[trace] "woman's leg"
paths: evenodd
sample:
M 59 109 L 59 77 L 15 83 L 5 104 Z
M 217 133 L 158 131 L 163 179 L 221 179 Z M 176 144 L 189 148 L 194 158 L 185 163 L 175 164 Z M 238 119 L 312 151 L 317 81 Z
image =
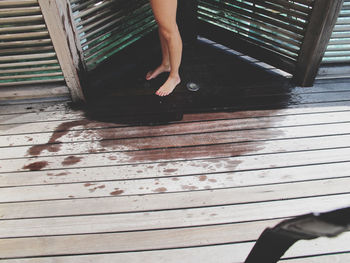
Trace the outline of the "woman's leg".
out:
M 182 51 L 182 42 L 180 34 L 177 26 L 176 21 L 177 0 L 150 0 L 154 15 L 159 27 L 159 33 L 163 39 L 166 45 L 162 49 L 166 55 L 166 49 L 168 49 L 170 66 L 170 74 L 168 78 L 164 84 L 160 87 L 156 94 L 160 96 L 165 96 L 171 93 L 180 82 L 179 69 L 181 63 Z M 167 62 L 167 58 L 163 56 L 163 61 Z
M 170 72 L 170 60 L 168 47 L 166 41 L 160 31 L 158 29 L 161 46 L 162 52 L 162 63 L 155 69 L 147 73 L 146 78 L 148 80 L 152 79 L 156 77 L 161 73 L 166 72 Z

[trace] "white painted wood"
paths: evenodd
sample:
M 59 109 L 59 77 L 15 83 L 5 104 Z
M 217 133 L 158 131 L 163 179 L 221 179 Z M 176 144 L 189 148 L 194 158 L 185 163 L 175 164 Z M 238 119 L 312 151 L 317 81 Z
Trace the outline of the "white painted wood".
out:
M 23 87 L 22 87 L 0 88 L 0 101 L 5 100 L 9 100 L 14 98 L 18 99 L 37 98 L 65 96 L 67 96 L 69 93 L 67 86 L 63 85 L 56 84 L 50 85 L 46 84 L 41 86 L 39 85 L 28 87 L 29 86 Z M 62 73 L 57 73 L 60 74 Z
M 198 176 L 179 178 L 175 180 L 172 178 L 167 178 L 120 181 L 103 181 L 83 183 L 43 185 L 3 188 L 0 189 L 0 198 L 1 202 L 15 202 L 35 200 L 48 200 L 72 198 L 84 198 L 91 197 L 112 196 L 116 189 L 119 191 L 119 195 L 134 195 L 155 193 L 191 191 L 198 190 L 229 188 L 243 186 L 242 184 L 237 184 L 230 176 L 219 174 Z M 253 201 L 258 201 L 262 198 L 272 199 L 298 197 L 303 195 L 307 196 L 315 194 L 316 195 L 340 193 L 345 193 L 350 191 L 346 186 L 350 183 L 348 178 L 342 178 L 340 179 L 335 179 L 297 183 L 282 185 L 256 186 L 252 188 L 233 189 L 229 190 L 238 200 L 240 194 L 252 194 L 244 200 Z M 283 189 L 280 194 L 278 189 Z M 301 188 L 304 192 L 300 194 Z M 46 182 L 50 182 L 48 178 Z M 310 188 L 317 188 L 313 189 L 307 190 Z M 264 191 L 268 191 L 266 195 Z M 291 190 L 287 191 L 289 187 Z
M 321 179 L 347 177 L 350 175 L 348 168 L 349 162 L 341 163 L 317 164 L 310 166 L 285 167 L 277 169 L 273 168 L 243 171 L 230 171 L 208 174 L 204 167 L 202 173 L 195 175 L 190 171 L 181 175 L 175 170 L 170 177 L 167 170 L 156 174 L 151 172 L 141 173 L 140 170 L 127 174 L 122 174 L 118 173 L 118 169 L 113 168 L 99 172 L 102 168 L 91 168 L 86 172 L 81 173 L 76 169 L 64 169 L 63 171 L 41 172 L 42 171 L 35 172 L 0 174 L 1 187 L 28 185 L 34 185 L 78 183 L 78 182 L 99 184 L 100 182 L 109 181 L 116 183 L 122 180 L 140 180 L 149 178 L 148 182 L 153 182 L 161 187 L 166 187 L 167 184 L 174 184 L 173 180 L 184 185 L 190 185 L 198 182 L 198 180 L 208 181 L 212 184 L 215 183 L 222 186 L 229 185 L 237 187 L 269 184 L 295 182 Z M 24 210 L 29 209 L 30 205 L 28 204 Z M 74 195 L 69 194 L 68 197 L 73 198 Z M 57 210 L 46 212 L 50 212 L 56 213 Z M 129 181 L 125 181 L 124 186 Z M 101 202 L 107 202 L 102 199 Z
M 68 257 L 55 257 L 50 261 L 46 258 L 36 258 L 37 261 L 32 261 L 29 259 L 24 259 L 14 262 L 95 262 L 145 262 L 149 263 L 160 262 L 168 263 L 187 262 L 185 263 L 205 262 L 214 263 L 219 261 L 224 263 L 243 262 L 249 253 L 254 244 L 252 241 L 246 243 L 230 244 L 188 248 L 172 249 L 149 251 L 125 253 L 114 253 Z M 64 251 L 70 252 L 74 249 L 77 253 L 88 252 L 86 251 L 117 252 L 113 249 L 115 246 L 112 238 L 102 243 L 97 235 L 93 240 L 89 235 L 90 240 L 95 242 L 78 241 L 72 235 L 72 240 L 64 242 L 64 237 L 55 237 L 55 244 L 52 239 L 46 238 L 41 238 L 37 241 L 32 239 L 17 239 L 1 240 L 0 242 L 6 250 L 5 257 L 18 257 L 18 255 L 13 255 L 12 248 L 20 245 L 21 249 L 20 255 L 32 253 L 31 246 L 25 245 L 29 243 L 40 243 L 44 252 L 48 253 L 55 249 L 56 255 L 65 254 Z M 291 257 L 296 257 L 347 251 L 350 240 L 350 233 L 345 233 L 334 239 L 321 238 L 309 241 L 300 241 L 293 246 L 287 251 L 286 256 Z M 54 246 L 46 248 L 52 242 Z M 95 248 L 90 244 L 96 244 Z M 12 261 L 3 261 L 7 263 Z
M 333 263 L 340 263 L 349 262 L 350 260 L 350 253 L 348 252 L 349 253 L 343 252 L 345 253 L 333 254 L 329 255 L 325 255 L 315 256 L 309 257 L 280 260 L 281 263 L 328 263 L 332 262 Z M 308 246 L 308 244 L 304 244 L 307 246 Z
M 69 87 L 73 101 L 77 102 L 85 100 L 82 89 L 79 77 L 82 71 L 80 54 L 78 50 L 78 41 L 73 24 L 71 24 L 73 20 L 70 8 L 70 3 L 66 0 L 38 0 L 41 9 L 55 49 L 68 87 Z

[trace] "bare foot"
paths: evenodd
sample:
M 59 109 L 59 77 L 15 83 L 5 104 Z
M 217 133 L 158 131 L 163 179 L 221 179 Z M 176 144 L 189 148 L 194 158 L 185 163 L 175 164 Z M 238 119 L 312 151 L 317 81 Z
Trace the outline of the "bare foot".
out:
M 166 96 L 170 94 L 181 81 L 180 77 L 173 77 L 169 76 L 169 77 L 165 83 L 157 90 L 156 95 L 161 96 Z
M 168 65 L 164 65 L 162 64 L 155 69 L 153 71 L 149 71 L 146 76 L 146 80 L 150 80 L 157 77 L 160 74 L 164 72 L 170 72 L 170 66 Z

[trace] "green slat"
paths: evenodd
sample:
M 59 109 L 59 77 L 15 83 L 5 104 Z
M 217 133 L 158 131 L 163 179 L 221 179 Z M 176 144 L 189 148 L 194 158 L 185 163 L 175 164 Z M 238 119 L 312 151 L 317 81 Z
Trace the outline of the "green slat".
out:
M 94 0 L 82 1 L 70 0 L 72 8 L 74 12 L 75 20 L 80 36 L 80 40 L 83 51 L 83 61 L 88 71 L 92 70 L 104 61 L 146 35 L 157 28 L 150 5 L 148 0 Z
M 21 1 L 12 5 L 8 2 L 4 1 L 0 6 L 0 32 L 2 32 L 0 38 L 0 88 L 4 86 L 10 86 L 35 83 L 45 83 L 60 82 L 64 81 L 62 71 L 58 63 L 56 54 L 53 47 L 45 24 L 42 18 L 40 7 L 37 1 Z

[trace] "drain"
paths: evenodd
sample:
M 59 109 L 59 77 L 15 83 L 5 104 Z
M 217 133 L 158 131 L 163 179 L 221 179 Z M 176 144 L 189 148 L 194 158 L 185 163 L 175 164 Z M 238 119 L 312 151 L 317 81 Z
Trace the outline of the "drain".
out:
M 193 82 L 188 82 L 186 85 L 187 89 L 190 91 L 196 92 L 197 91 L 200 89 L 200 86 L 197 84 Z

